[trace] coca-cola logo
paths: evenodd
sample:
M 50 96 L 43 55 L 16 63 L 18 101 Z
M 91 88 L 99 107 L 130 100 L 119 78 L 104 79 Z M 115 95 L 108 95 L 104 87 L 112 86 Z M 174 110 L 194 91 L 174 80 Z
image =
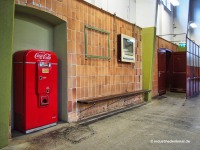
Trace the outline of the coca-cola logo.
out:
M 51 54 L 50 54 L 43 52 L 39 52 L 35 54 L 34 58 L 37 59 L 41 59 L 50 60 L 51 58 Z

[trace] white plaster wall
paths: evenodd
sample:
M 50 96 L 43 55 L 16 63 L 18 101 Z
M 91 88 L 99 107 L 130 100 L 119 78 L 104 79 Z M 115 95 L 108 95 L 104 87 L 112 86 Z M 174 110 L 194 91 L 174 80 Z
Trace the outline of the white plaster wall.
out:
M 157 26 L 156 24 L 157 30 L 156 34 L 169 41 L 173 41 L 174 39 L 173 40 L 173 35 L 169 35 L 169 34 L 173 34 L 174 30 L 173 29 L 173 9 L 170 11 L 161 3 L 159 1 L 158 5 L 157 22 Z
M 173 43 L 178 44 L 178 43 L 186 40 L 187 26 L 188 19 L 189 5 L 189 0 L 179 0 L 180 4 L 181 5 L 172 8 L 172 11 L 168 11 L 159 1 L 158 7 L 157 22 L 157 35 L 175 34 L 182 34 L 182 35 L 178 35 L 174 36 L 172 35 L 164 36 L 160 36 L 163 38 L 169 41 L 173 41 Z M 181 33 L 186 33 L 184 34 Z
M 186 39 L 186 35 L 185 35 L 187 32 L 188 19 L 189 5 L 189 0 L 179 0 L 180 4 L 180 5 L 175 8 L 177 9 L 174 9 L 174 34 L 178 34 L 185 33 L 185 34 L 175 36 L 174 39 L 174 41 L 178 41 L 175 43 L 179 43 L 179 41 L 183 41 L 183 43 Z
M 155 27 L 156 23 L 156 17 L 157 5 L 156 7 L 157 0 L 113 0 L 84 0 L 87 2 L 109 12 L 113 14 L 116 13 L 117 16 L 121 18 L 137 25 L 143 28 L 148 27 Z
M 84 0 L 87 2 L 100 8 L 113 14 L 115 13 L 117 16 L 125 20 L 135 24 L 136 20 L 136 6 L 135 1 L 137 0 L 113 0 L 115 1 L 111 0 Z
M 136 17 L 136 10 L 135 6 L 136 8 L 135 0 L 118 0 L 112 1 L 114 0 L 108 0 L 108 11 L 112 13 L 116 13 L 116 15 L 132 23 L 135 23 Z
M 196 23 L 198 27 L 194 29 L 190 28 L 189 29 L 189 37 L 193 40 L 199 45 L 200 45 L 200 0 L 193 0 L 189 3 L 191 3 L 190 6 L 190 21 L 192 21 Z
M 157 0 L 136 0 L 136 25 L 137 25 L 143 28 L 150 27 L 155 27 L 156 25 L 156 17 L 157 5 L 156 7 Z
M 189 10 L 189 0 L 178 0 L 180 1 L 180 5 L 176 7 L 172 8 L 172 11 L 168 11 L 160 2 L 160 0 L 114 0 L 116 1 L 110 0 L 84 0 L 113 14 L 116 13 L 117 16 L 121 18 L 137 25 L 143 28 L 148 27 L 152 27 L 156 26 L 157 30 L 157 35 L 175 34 L 186 33 L 187 31 L 188 14 Z M 169 41 L 178 41 L 177 44 L 180 41 L 185 41 L 185 34 L 181 35 L 179 35 L 175 36 L 171 35 L 165 36 L 161 37 Z M 190 30 L 191 32 L 190 37 L 197 42 L 200 43 L 200 34 L 196 34 L 200 32 L 200 22 L 199 24 L 199 28 L 198 28 L 194 30 Z M 200 0 L 193 0 L 196 6 L 200 9 Z M 198 20 L 196 14 L 195 20 Z M 158 8 L 156 4 L 156 3 L 158 2 Z M 157 17 L 156 15 L 157 12 Z

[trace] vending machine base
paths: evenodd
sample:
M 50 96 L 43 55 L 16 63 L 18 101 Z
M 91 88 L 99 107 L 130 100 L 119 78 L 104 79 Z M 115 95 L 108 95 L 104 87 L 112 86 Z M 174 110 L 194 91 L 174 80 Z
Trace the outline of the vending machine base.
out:
M 38 131 L 44 129 L 58 125 L 56 124 L 58 123 L 54 123 L 50 124 L 43 126 L 32 129 L 25 131 L 26 135 L 27 134 Z

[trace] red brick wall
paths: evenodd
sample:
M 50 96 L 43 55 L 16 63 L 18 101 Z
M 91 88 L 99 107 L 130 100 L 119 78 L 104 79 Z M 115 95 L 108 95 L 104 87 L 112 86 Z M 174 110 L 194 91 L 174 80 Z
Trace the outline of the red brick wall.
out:
M 166 48 L 170 50 L 175 51 L 177 50 L 177 45 L 174 44 L 168 41 L 167 41 L 164 39 L 157 36 L 156 39 L 156 47 L 154 55 L 154 67 L 153 74 L 152 93 L 152 97 L 157 96 L 158 94 L 158 57 L 157 53 L 159 48 Z
M 16 3 L 28 5 L 30 7 L 34 7 L 51 13 L 68 22 L 68 26 L 67 45 L 68 59 L 66 63 L 68 63 L 68 110 L 69 122 L 78 120 L 78 119 L 93 115 L 114 109 L 124 107 L 128 104 L 142 102 L 141 96 L 133 98 L 125 102 L 123 101 L 114 104 L 108 108 L 108 104 L 111 101 L 97 104 L 96 106 L 81 113 L 79 111 L 85 109 L 89 105 L 77 104 L 77 100 L 99 97 L 116 94 L 123 93 L 130 91 L 141 90 L 142 88 L 142 53 L 141 28 L 120 19 L 85 2 L 76 0 L 28 0 L 26 4 L 26 0 L 16 0 Z M 88 25 L 105 30 L 110 32 L 110 51 L 111 57 L 110 61 L 107 60 L 91 58 L 85 59 L 84 25 Z M 136 60 L 135 64 L 127 63 L 121 63 L 117 62 L 117 34 L 119 34 L 122 33 L 136 38 Z M 88 48 L 91 53 L 95 53 L 95 50 L 106 50 L 107 46 L 105 35 L 91 31 L 92 32 L 88 32 Z M 97 39 L 102 39 L 97 41 Z

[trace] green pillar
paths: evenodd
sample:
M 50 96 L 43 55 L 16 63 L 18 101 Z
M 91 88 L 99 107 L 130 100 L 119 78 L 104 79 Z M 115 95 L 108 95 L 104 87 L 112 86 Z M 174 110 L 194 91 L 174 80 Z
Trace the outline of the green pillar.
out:
M 12 52 L 13 36 L 14 16 L 14 0 L 0 0 L 0 71 L 0 115 L 1 113 L 0 120 L 0 149 L 8 144 L 9 119 L 10 112 L 11 92 L 11 77 L 12 71 Z
M 142 65 L 143 69 L 142 73 L 143 77 L 143 89 L 145 89 L 152 90 L 153 70 L 154 66 L 153 61 L 154 63 L 154 54 L 155 48 L 156 32 L 156 28 L 154 27 L 150 27 L 148 28 L 143 28 L 142 31 Z M 145 96 L 148 96 L 144 98 L 147 100 L 151 100 L 152 94 L 152 92 Z

